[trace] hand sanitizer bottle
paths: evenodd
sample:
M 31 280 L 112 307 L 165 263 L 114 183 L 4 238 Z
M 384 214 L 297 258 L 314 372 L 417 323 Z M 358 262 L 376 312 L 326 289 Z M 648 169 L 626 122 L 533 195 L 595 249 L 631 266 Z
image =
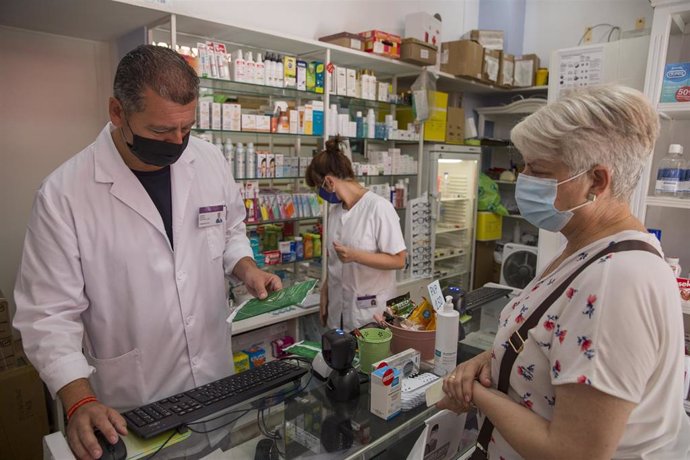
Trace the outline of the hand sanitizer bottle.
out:
M 263 61 L 261 53 L 258 52 L 255 64 L 255 84 L 260 85 L 265 85 L 265 65 Z
M 436 312 L 436 328 L 435 341 L 434 364 L 434 374 L 442 377 L 448 374 L 454 370 L 457 364 L 457 354 L 459 331 L 459 313 L 454 309 L 452 296 L 446 296 L 446 300 L 442 308 Z

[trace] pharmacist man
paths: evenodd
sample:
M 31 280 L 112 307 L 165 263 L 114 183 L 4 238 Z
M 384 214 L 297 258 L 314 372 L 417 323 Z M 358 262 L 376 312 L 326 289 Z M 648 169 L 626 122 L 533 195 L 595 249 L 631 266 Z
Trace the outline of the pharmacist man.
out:
M 280 279 L 256 268 L 243 223 L 245 209 L 227 163 L 214 145 L 189 136 L 195 120 L 199 81 L 194 71 L 176 52 L 160 47 L 140 46 L 125 56 L 118 65 L 114 82 L 114 96 L 109 99 L 110 122 L 93 143 L 54 171 L 39 187 L 29 223 L 15 291 L 17 309 L 14 324 L 22 334 L 25 351 L 54 397 L 57 393 L 69 415 L 67 435 L 71 448 L 79 458 L 98 458 L 102 453 L 92 430 L 99 429 L 112 443 L 127 432 L 124 419 L 117 413 L 231 375 L 230 332 L 226 322 L 226 276 L 234 276 L 245 283 L 251 293 L 263 299 L 269 291 L 281 288 Z M 225 215 L 220 224 L 215 223 L 218 211 Z

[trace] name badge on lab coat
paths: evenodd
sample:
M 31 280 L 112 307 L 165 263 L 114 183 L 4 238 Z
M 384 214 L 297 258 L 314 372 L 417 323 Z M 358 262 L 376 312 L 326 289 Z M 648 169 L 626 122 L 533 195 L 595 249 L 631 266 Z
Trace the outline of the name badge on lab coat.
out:
M 371 295 L 367 296 L 363 296 L 357 297 L 356 304 L 357 308 L 362 309 L 372 308 L 377 306 L 377 300 L 375 295 Z
M 213 206 L 203 207 L 199 208 L 198 223 L 198 227 L 202 228 L 222 224 L 225 219 L 225 205 L 219 205 Z

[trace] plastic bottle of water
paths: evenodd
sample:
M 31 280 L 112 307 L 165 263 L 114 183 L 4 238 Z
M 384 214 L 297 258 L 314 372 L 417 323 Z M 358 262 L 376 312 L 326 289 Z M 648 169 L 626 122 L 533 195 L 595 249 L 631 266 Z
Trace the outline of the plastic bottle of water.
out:
M 681 188 L 684 184 L 685 175 L 687 168 L 682 156 L 683 154 L 683 149 L 682 145 L 672 143 L 669 147 L 668 154 L 663 158 L 658 167 L 657 174 L 657 178 L 655 188 L 655 195 L 674 197 L 680 197 L 682 193 Z

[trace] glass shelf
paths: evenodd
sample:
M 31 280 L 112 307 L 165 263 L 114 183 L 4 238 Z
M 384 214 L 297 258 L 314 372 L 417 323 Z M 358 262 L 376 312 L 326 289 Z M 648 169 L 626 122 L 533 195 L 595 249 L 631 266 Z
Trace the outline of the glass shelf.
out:
M 388 110 L 393 106 L 404 108 L 412 108 L 412 106 L 408 104 L 381 101 L 358 98 L 349 96 L 337 95 L 331 94 L 330 99 L 331 103 L 343 103 L 343 105 Z
M 285 176 L 281 177 L 257 178 L 236 177 L 235 180 L 244 182 L 249 181 L 254 181 L 265 182 L 287 180 L 296 180 L 305 179 L 305 176 Z M 391 178 L 404 177 L 416 177 L 418 174 L 392 174 L 388 175 L 356 175 L 355 178 L 360 179 Z
M 200 89 L 207 89 L 240 95 L 266 97 L 285 97 L 294 99 L 323 98 L 323 94 L 321 94 L 310 91 L 297 90 L 296 88 L 282 88 L 250 83 L 211 78 L 200 78 Z
M 397 144 L 419 144 L 420 140 L 400 140 L 390 139 L 370 138 L 354 137 L 342 136 L 338 136 L 344 139 L 348 139 L 352 141 L 356 141 L 379 142 L 393 142 Z M 329 136 L 330 140 L 336 136 Z
M 300 260 L 295 260 L 295 261 L 276 264 L 271 264 L 269 265 L 264 263 L 260 268 L 265 269 L 278 268 L 285 267 L 304 262 L 308 262 L 321 259 L 321 257 L 313 257 L 311 258 L 307 258 Z
M 233 178 L 237 181 L 248 182 L 250 181 L 269 182 L 288 180 L 294 180 L 305 179 L 304 176 L 288 176 L 286 177 L 280 177 L 258 178 L 245 178 L 247 177 L 239 178 Z
M 456 232 L 463 231 L 468 229 L 468 227 L 452 227 L 454 228 L 446 227 L 439 227 L 441 228 L 437 229 L 435 233 L 438 235 L 438 234 L 442 234 Z
M 357 175 L 354 177 L 359 178 L 382 178 L 403 177 L 414 177 L 418 175 L 415 173 L 410 173 L 408 174 L 399 174 L 377 175 Z
M 284 223 L 294 222 L 309 221 L 321 220 L 323 218 L 320 216 L 316 217 L 308 217 L 287 219 L 273 220 L 269 221 L 253 222 L 245 222 L 245 227 L 253 227 L 257 226 Z
M 193 128 L 192 131 L 200 133 L 204 132 L 217 133 L 225 133 L 235 135 L 242 135 L 265 136 L 269 136 L 283 138 L 297 138 L 299 137 L 306 138 L 320 139 L 324 137 L 320 135 L 293 134 L 289 133 L 273 133 L 269 132 L 247 131 L 216 130 L 212 129 Z
M 444 260 L 461 257 L 465 255 L 464 252 L 459 252 L 459 253 L 442 256 L 436 257 L 434 258 L 434 262 L 442 261 Z

